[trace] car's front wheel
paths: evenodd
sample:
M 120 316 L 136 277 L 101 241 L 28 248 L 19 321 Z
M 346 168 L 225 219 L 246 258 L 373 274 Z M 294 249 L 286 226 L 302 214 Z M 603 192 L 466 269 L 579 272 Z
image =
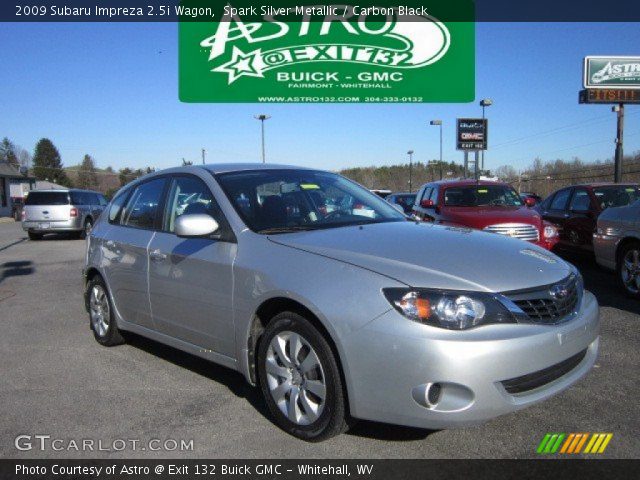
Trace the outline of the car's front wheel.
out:
M 346 402 L 339 367 L 332 349 L 323 335 L 304 317 L 292 312 L 285 312 L 276 316 L 267 326 L 259 344 L 257 358 L 260 387 L 269 409 L 277 425 L 290 434 L 307 441 L 322 441 L 345 431 L 347 427 Z
M 90 326 L 97 342 L 105 346 L 112 346 L 122 344 L 124 340 L 117 326 L 107 288 L 103 280 L 100 276 L 95 276 L 89 283 L 87 289 L 87 296 L 86 300 L 90 318 Z
M 617 269 L 618 280 L 621 286 L 627 295 L 636 298 L 640 298 L 640 243 L 634 242 L 624 246 L 620 254 Z

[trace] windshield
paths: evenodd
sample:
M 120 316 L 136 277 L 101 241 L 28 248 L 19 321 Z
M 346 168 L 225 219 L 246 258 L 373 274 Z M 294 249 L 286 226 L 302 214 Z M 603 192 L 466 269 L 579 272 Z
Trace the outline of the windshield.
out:
M 386 202 L 367 190 L 341 176 L 327 172 L 300 170 L 262 170 L 230 173 L 215 175 L 221 186 L 239 214 L 252 230 L 261 233 L 284 233 L 302 230 L 309 230 L 394 221 L 403 221 L 407 218 Z
M 611 186 L 594 188 L 593 191 L 597 199 L 599 207 L 603 210 L 613 207 L 619 207 L 628 205 L 640 198 L 640 188 L 636 186 L 630 186 Z
M 40 192 L 34 191 L 29 193 L 25 201 L 25 205 L 30 206 L 57 205 L 69 205 L 69 197 L 68 192 Z
M 471 185 L 473 186 L 453 187 L 445 189 L 445 206 L 460 207 L 495 206 L 509 207 L 518 206 L 523 206 L 523 202 L 515 190 L 508 186 L 500 185 Z

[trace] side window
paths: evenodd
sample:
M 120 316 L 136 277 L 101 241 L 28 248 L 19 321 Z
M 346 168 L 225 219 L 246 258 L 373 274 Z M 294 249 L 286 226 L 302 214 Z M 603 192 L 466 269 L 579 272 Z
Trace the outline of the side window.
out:
M 219 220 L 218 210 L 213 196 L 206 184 L 199 178 L 192 176 L 180 176 L 173 179 L 168 197 L 167 206 L 163 226 L 163 230 L 170 232 L 175 232 L 175 220 L 182 215 L 197 214 L 207 214 Z
M 589 212 L 591 204 L 591 200 L 588 191 L 584 189 L 576 189 L 572 197 L 569 208 L 571 211 L 582 212 Z
M 565 210 L 567 203 L 571 190 L 569 189 L 565 189 L 557 192 L 551 203 L 550 210 Z
M 90 193 L 86 195 L 88 195 L 90 202 L 91 205 L 99 205 L 98 195 L 94 193 Z
M 103 195 L 98 195 L 98 205 L 105 207 L 108 203 L 106 199 Z
M 122 208 L 126 200 L 127 200 L 129 191 L 125 190 L 120 192 L 113 200 L 109 209 L 109 213 L 108 218 L 109 223 L 115 223 Z
M 70 192 L 70 201 L 72 205 L 82 205 L 83 200 L 80 192 L 72 192 L 74 191 Z
M 540 208 L 544 211 L 548 210 L 549 209 L 554 196 L 554 194 L 550 194 L 540 205 Z
M 417 206 L 418 206 L 421 199 L 426 188 L 426 187 L 423 186 L 417 193 L 415 198 L 414 205 Z
M 432 200 L 434 205 L 437 205 L 438 199 L 438 188 L 437 186 L 433 188 L 429 197 L 430 200 Z
M 136 187 L 131 196 L 121 216 L 121 224 L 127 226 L 145 229 L 154 229 L 156 221 L 161 213 L 160 202 L 166 181 L 164 177 L 143 183 Z
M 429 186 L 428 185 L 425 189 L 423 196 L 420 199 L 420 201 L 429 199 L 431 194 L 433 190 L 433 187 Z

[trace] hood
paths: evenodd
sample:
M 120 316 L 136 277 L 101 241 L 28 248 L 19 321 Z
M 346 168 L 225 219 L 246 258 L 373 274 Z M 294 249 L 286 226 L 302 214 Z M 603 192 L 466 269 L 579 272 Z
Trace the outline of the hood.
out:
M 447 222 L 451 222 L 476 228 L 481 229 L 491 225 L 506 223 L 520 223 L 533 225 L 539 229 L 542 224 L 542 219 L 540 215 L 536 210 L 526 207 L 495 207 L 488 206 L 484 207 L 445 207 L 443 214 Z
M 392 278 L 410 286 L 461 290 L 499 292 L 536 287 L 557 282 L 570 274 L 573 268 L 557 256 L 539 247 L 524 241 L 471 229 L 412 222 L 394 222 L 377 224 L 329 229 L 269 236 L 270 240 L 276 243 L 327 257 L 367 269 Z

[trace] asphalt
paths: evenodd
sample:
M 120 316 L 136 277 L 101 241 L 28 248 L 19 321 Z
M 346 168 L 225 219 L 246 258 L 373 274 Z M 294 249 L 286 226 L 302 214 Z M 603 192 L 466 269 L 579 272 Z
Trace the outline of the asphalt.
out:
M 371 422 L 359 422 L 350 432 L 320 444 L 305 443 L 283 433 L 271 423 L 258 392 L 246 384 L 242 375 L 140 337 L 132 337 L 128 344 L 112 348 L 100 347 L 93 339 L 82 303 L 81 276 L 85 246 L 84 241 L 55 236 L 38 242 L 29 241 L 18 223 L 0 223 L 0 458 L 12 458 L 384 458 L 536 458 L 536 447 L 547 432 L 610 432 L 614 435 L 602 458 L 640 458 L 638 392 L 639 388 L 640 303 L 624 297 L 617 289 L 612 274 L 597 268 L 589 257 L 570 258 L 582 271 L 588 288 L 595 293 L 601 304 L 601 353 L 593 372 L 572 388 L 543 403 L 472 428 L 430 431 L 392 426 Z M 193 441 L 191 451 L 172 450 L 152 451 L 145 447 L 151 439 Z M 60 452 L 48 447 L 42 452 L 34 435 L 50 435 Z M 31 435 L 32 448 L 23 452 L 14 447 L 17 435 Z M 94 450 L 75 451 L 73 441 L 80 445 L 82 440 L 94 440 Z M 121 451 L 119 440 L 124 440 L 129 447 Z M 140 441 L 133 451 L 131 439 Z

